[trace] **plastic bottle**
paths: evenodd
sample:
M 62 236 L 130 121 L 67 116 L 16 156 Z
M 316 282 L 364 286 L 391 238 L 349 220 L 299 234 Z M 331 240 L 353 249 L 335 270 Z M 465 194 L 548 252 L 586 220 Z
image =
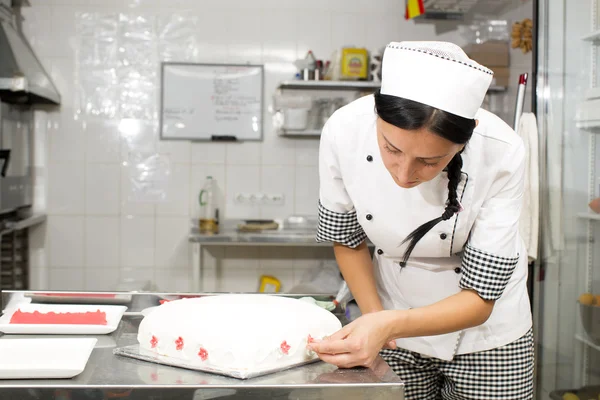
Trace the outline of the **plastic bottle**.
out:
M 305 57 L 305 67 L 303 71 L 303 79 L 306 80 L 314 80 L 315 78 L 316 62 L 317 61 L 312 51 L 310 49 Z
M 204 234 L 217 233 L 218 231 L 217 210 L 215 204 L 215 189 L 216 183 L 212 176 L 207 176 L 199 195 L 199 227 L 200 233 Z

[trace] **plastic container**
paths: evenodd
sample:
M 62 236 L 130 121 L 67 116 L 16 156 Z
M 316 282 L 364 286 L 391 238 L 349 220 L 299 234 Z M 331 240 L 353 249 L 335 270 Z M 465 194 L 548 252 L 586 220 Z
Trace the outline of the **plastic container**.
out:
M 215 204 L 215 197 L 216 183 L 212 176 L 207 176 L 199 195 L 198 199 L 199 203 L 199 230 L 201 234 L 218 233 L 218 211 Z

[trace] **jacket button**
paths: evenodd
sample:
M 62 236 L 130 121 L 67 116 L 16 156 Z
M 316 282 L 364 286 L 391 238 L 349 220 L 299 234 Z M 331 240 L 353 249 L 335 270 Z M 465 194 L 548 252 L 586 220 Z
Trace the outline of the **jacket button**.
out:
M 447 234 L 446 233 L 442 233 L 441 235 L 440 233 L 440 238 L 441 240 L 445 240 L 447 238 Z
M 370 155 L 369 154 L 366 158 L 368 162 L 372 162 L 373 161 L 373 157 Z
M 382 255 L 383 254 L 383 250 L 379 249 L 377 250 L 377 254 Z
M 370 221 L 374 218 L 373 217 L 371 214 L 367 214 L 366 217 L 367 220 Z
M 454 269 L 454 272 L 458 274 L 461 273 L 461 268 L 458 268 L 458 267 Z

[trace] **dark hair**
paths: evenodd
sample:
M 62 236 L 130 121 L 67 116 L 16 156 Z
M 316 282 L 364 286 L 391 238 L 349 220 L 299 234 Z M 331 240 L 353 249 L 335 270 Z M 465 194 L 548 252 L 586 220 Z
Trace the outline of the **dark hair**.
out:
M 457 144 L 467 144 L 471 137 L 476 124 L 475 119 L 469 119 L 452 114 L 421 103 L 394 96 L 381 94 L 379 90 L 375 94 L 375 109 L 377 114 L 383 121 L 405 130 L 415 130 L 424 128 L 439 136 Z M 405 265 L 419 240 L 441 221 L 451 219 L 460 209 L 460 204 L 458 200 L 457 188 L 461 178 L 462 161 L 461 152 L 455 155 L 447 166 L 448 181 L 448 188 L 449 192 L 445 210 L 440 217 L 425 223 L 416 229 L 403 240 L 402 244 L 409 242 L 408 246 L 403 256 L 402 265 Z

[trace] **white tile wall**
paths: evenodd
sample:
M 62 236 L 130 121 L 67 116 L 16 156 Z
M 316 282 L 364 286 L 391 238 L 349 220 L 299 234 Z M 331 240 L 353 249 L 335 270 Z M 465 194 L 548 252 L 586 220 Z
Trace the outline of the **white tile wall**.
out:
M 85 218 L 85 266 L 89 269 L 95 268 L 114 269 L 118 270 L 121 238 L 120 218 L 117 216 L 90 216 Z
M 85 210 L 86 215 L 119 215 L 120 209 L 120 165 L 116 163 L 110 164 L 96 164 L 88 163 L 85 170 L 85 201 L 86 205 Z
M 51 216 L 47 219 L 48 227 L 47 231 L 48 239 L 48 246 L 50 267 L 71 267 L 78 270 L 82 270 L 84 263 L 84 216 Z
M 154 217 L 140 216 L 126 216 L 121 218 L 120 224 L 121 226 L 121 235 L 120 264 L 125 267 L 153 267 L 155 260 L 155 231 L 156 221 Z
M 38 124 L 47 118 L 47 156 L 36 168 L 38 186 L 35 193 L 48 197 L 36 202 L 50 214 L 46 230 L 37 231 L 36 267 L 39 271 L 37 284 L 55 289 L 111 289 L 115 287 L 136 287 L 147 281 L 164 290 L 189 290 L 191 286 L 188 237 L 189 221 L 197 212 L 197 196 L 206 176 L 211 175 L 217 180 L 219 209 L 222 218 L 275 218 L 294 214 L 316 215 L 318 194 L 318 140 L 300 140 L 277 137 L 272 127 L 269 107 L 278 82 L 293 77 L 295 70 L 292 62 L 311 49 L 319 59 L 329 59 L 333 51 L 343 45 L 367 46 L 371 51 L 393 40 L 441 38 L 461 42 L 455 30 L 438 34 L 433 24 L 417 24 L 403 20 L 403 2 L 395 0 L 307 0 L 298 2 L 270 0 L 229 0 L 217 1 L 169 0 L 32 0 L 32 6 L 25 9 L 24 32 L 61 92 L 64 104 L 57 111 L 36 113 Z M 265 103 L 263 141 L 231 144 L 213 143 L 161 142 L 158 138 L 158 121 L 77 116 L 79 78 L 90 72 L 77 65 L 77 15 L 85 12 L 157 16 L 155 28 L 164 27 L 165 22 L 185 18 L 196 20 L 193 50 L 184 46 L 187 41 L 169 39 L 175 48 L 159 47 L 159 55 L 199 62 L 263 63 L 265 67 Z M 331 252 L 309 248 L 259 249 L 245 247 L 211 249 L 211 255 L 222 262 L 207 261 L 204 286 L 206 290 L 256 290 L 260 273 L 276 275 L 287 289 L 298 281 L 306 270 L 318 266 L 320 258 L 332 258 Z M 140 153 L 151 154 L 157 152 L 168 158 L 171 172 L 165 202 L 141 202 L 133 196 L 135 188 L 130 179 L 130 158 Z M 258 207 L 238 204 L 232 199 L 235 193 L 260 191 L 284 194 L 285 205 Z M 154 79 L 157 68 L 152 65 L 144 79 Z M 151 107 L 157 108 L 158 93 L 150 93 L 156 100 Z

